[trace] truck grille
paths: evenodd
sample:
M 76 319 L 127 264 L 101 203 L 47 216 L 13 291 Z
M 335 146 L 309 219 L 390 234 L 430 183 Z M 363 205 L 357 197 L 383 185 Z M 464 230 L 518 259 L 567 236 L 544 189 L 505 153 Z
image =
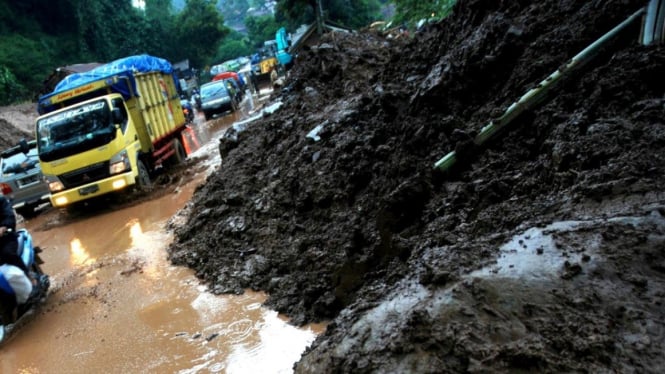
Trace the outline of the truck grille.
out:
M 106 178 L 110 175 L 109 170 L 109 162 L 106 161 L 95 164 L 63 174 L 59 175 L 60 181 L 64 184 L 65 188 L 73 188 Z

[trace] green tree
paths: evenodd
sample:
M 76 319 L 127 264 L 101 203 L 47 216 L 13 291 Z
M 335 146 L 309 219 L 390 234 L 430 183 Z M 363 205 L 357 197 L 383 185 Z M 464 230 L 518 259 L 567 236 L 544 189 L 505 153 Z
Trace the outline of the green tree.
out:
M 357 28 L 365 26 L 380 18 L 382 3 L 378 0 L 358 0 L 354 1 L 346 0 L 280 0 L 277 5 L 277 13 L 275 17 L 279 20 L 283 20 L 288 23 L 289 28 L 294 29 L 304 23 L 321 22 L 325 20 L 332 21 L 351 28 Z M 322 19 L 316 19 L 320 15 Z
M 360 28 L 368 25 L 375 21 L 380 17 L 381 5 L 378 0 L 349 1 L 347 0 L 325 0 L 326 6 L 323 11 L 326 19 L 346 26 L 352 28 Z
M 211 0 L 188 0 L 180 13 L 175 13 L 171 0 L 146 0 L 145 10 L 134 8 L 131 0 L 24 0 L 20 1 L 0 0 L 0 64 L 3 76 L 0 101 L 34 99 L 43 88 L 43 82 L 56 67 L 78 63 L 105 62 L 130 55 L 146 53 L 161 57 L 173 62 L 188 58 L 193 67 L 202 68 L 220 53 L 220 42 L 229 31 L 223 25 L 223 18 Z M 221 51 L 226 54 L 238 53 L 244 43 L 248 45 L 248 39 L 239 38 Z M 236 6 L 243 7 L 243 0 L 237 0 Z
M 320 12 L 316 11 L 319 9 L 318 0 L 279 0 L 277 4 L 277 11 L 275 17 L 279 20 L 283 20 L 288 23 L 289 28 L 295 28 L 301 24 L 316 22 L 322 24 L 323 20 L 319 16 Z
M 431 1 L 413 0 L 390 0 L 395 6 L 395 15 L 393 19 L 394 23 L 406 23 L 412 25 L 422 19 L 431 19 L 429 18 L 439 19 L 444 18 L 451 12 L 452 8 L 456 2 L 456 0 L 435 0 Z
M 145 52 L 149 54 L 165 58 L 169 60 L 177 57 L 177 44 L 172 42 L 165 42 L 165 36 L 169 36 L 173 35 L 175 28 L 175 15 L 171 0 L 146 0 L 146 4 L 141 27 L 141 43 Z
M 244 22 L 248 32 L 249 40 L 250 45 L 254 48 L 258 48 L 263 47 L 264 41 L 274 39 L 276 31 L 280 27 L 272 15 L 267 15 L 265 16 L 250 16 L 246 18 Z
M 217 47 L 229 31 L 224 25 L 224 20 L 221 14 L 216 10 L 214 1 L 208 0 L 188 0 L 183 11 L 176 16 L 175 29 L 175 40 L 177 41 L 178 49 L 175 56 L 177 60 L 189 59 L 191 66 L 198 67 L 202 67 L 208 65 L 217 51 Z
M 23 97 L 25 89 L 22 85 L 19 84 L 16 78 L 9 68 L 3 65 L 0 65 L 0 105 L 7 105 L 19 100 Z
M 33 91 L 38 91 L 44 78 L 52 71 L 53 58 L 56 47 L 46 36 L 40 40 L 31 39 L 19 34 L 0 35 L 0 65 L 8 69 L 17 84 L 14 88 L 20 87 L 19 92 L 12 95 L 13 99 Z
M 242 56 L 248 56 L 252 54 L 255 48 L 250 44 L 249 37 L 236 31 L 232 31 L 224 40 L 218 49 L 216 54 L 212 61 L 212 65 Z
M 151 35 L 145 32 L 145 20 L 140 11 L 131 5 L 131 0 L 99 0 L 92 2 L 85 0 L 69 0 L 72 5 L 71 9 L 76 20 L 76 31 L 79 47 L 79 56 L 87 61 L 93 60 L 106 61 L 129 55 L 147 52 L 145 48 L 146 44 L 144 38 Z

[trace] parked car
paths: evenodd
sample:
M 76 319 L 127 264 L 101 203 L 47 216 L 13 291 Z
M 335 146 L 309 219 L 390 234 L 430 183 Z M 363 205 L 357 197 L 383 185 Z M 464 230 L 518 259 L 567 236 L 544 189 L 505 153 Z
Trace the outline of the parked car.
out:
M 201 86 L 200 92 L 201 104 L 201 108 L 207 121 L 215 114 L 223 113 L 227 111 L 235 111 L 237 107 L 237 102 L 231 95 L 228 90 L 224 81 L 216 81 L 207 83 Z
M 28 142 L 23 139 L 19 144 L 0 153 L 0 189 L 3 195 L 7 197 L 17 212 L 24 217 L 29 217 L 34 216 L 37 207 L 45 203 L 50 203 L 50 193 L 48 185 L 43 177 L 40 166 L 38 157 L 36 140 Z

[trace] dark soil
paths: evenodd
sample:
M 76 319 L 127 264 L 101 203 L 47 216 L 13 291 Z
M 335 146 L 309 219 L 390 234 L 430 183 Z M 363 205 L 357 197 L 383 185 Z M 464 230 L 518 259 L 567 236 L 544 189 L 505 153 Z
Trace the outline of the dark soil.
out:
M 0 151 L 14 146 L 18 144 L 21 139 L 29 139 L 33 138 L 28 132 L 23 131 L 4 119 L 0 118 L 0 134 L 3 136 L 0 136 Z
M 639 21 L 618 37 L 588 65 L 559 84 L 548 101 L 519 117 L 501 137 L 482 149 L 470 141 L 484 125 L 572 57 L 646 3 L 634 0 L 572 1 L 460 0 L 447 20 L 427 26 L 410 38 L 390 39 L 370 32 L 325 34 L 318 45 L 302 52 L 279 99 L 284 103 L 275 113 L 248 125 L 244 131 L 230 130 L 220 141 L 222 167 L 195 193 L 186 226 L 178 228 L 169 254 L 174 263 L 189 266 L 217 293 L 241 293 L 248 288 L 269 292 L 268 305 L 288 315 L 295 324 L 330 320 L 328 327 L 294 367 L 297 372 L 664 372 L 665 356 L 663 297 L 665 287 L 665 124 L 665 50 L 638 45 Z M 433 171 L 434 162 L 455 149 L 461 161 L 448 175 Z

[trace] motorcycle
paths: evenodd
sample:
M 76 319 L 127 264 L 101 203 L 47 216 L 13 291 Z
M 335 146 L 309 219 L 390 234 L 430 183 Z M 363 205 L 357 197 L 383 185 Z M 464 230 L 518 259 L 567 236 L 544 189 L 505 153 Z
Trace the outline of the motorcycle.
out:
M 25 228 L 16 230 L 18 244 L 17 251 L 19 256 L 28 269 L 30 278 L 36 280 L 36 284 L 32 284 L 32 289 L 26 301 L 21 303 L 17 303 L 16 286 L 12 287 L 6 273 L 0 272 L 0 315 L 0 346 L 3 341 L 7 341 L 15 329 L 39 306 L 45 301 L 50 284 L 49 276 L 43 272 L 40 265 L 44 264 L 39 255 L 42 251 L 40 247 L 33 246 L 32 236 Z M 15 267 L 7 267 L 6 269 L 19 270 Z

